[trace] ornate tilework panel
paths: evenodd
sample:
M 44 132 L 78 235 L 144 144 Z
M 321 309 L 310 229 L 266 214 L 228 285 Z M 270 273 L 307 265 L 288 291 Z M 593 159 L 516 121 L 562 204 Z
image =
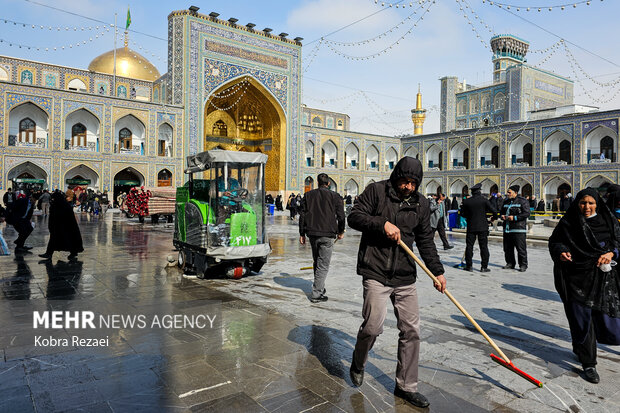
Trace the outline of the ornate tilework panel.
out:
M 9 93 L 7 95 L 7 105 L 6 110 L 9 111 L 14 107 L 22 103 L 27 102 L 31 102 L 36 104 L 40 107 L 47 112 L 48 116 L 51 115 L 52 109 L 52 98 L 48 97 L 28 95 Z
M 97 116 L 100 121 L 103 119 L 103 105 L 91 104 L 84 102 L 65 100 L 63 108 L 63 120 L 69 114 L 77 110 L 81 109 L 85 109 Z
M 566 124 L 564 125 L 556 125 L 552 126 L 544 127 L 541 128 L 542 132 L 542 140 L 546 139 L 546 137 L 559 130 L 564 132 L 568 134 L 568 135 L 572 137 L 573 135 L 573 125 L 571 124 Z
M 618 119 L 610 119 L 606 120 L 595 121 L 585 122 L 582 123 L 582 132 L 583 136 L 587 135 L 590 131 L 594 129 L 598 126 L 604 126 L 609 128 L 618 133 Z

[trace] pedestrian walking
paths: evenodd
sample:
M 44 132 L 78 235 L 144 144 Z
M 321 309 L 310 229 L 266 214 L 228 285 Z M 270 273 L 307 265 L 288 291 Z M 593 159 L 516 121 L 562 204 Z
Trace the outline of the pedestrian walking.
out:
M 327 301 L 325 285 L 331 259 L 334 241 L 344 237 L 345 219 L 343 202 L 339 195 L 329 189 L 329 175 L 322 173 L 317 176 L 318 188 L 305 193 L 300 209 L 299 218 L 300 245 L 306 244 L 306 235 L 309 239 L 312 251 L 314 276 L 314 281 L 310 301 L 314 303 Z
M 467 223 L 465 258 L 465 267 L 462 268 L 466 271 L 472 271 L 473 261 L 473 249 L 477 238 L 480 249 L 481 261 L 481 272 L 489 272 L 488 265 L 490 256 L 488 248 L 489 223 L 488 218 L 489 213 L 492 217 L 497 211 L 492 202 L 481 194 L 482 185 L 478 183 L 471 188 L 472 193 L 471 197 L 463 201 L 461 212 L 462 216 L 466 219 Z
M 507 192 L 507 198 L 503 203 L 501 211 L 501 218 L 504 222 L 503 239 L 503 246 L 506 265 L 502 268 L 507 269 L 514 269 L 516 264 L 514 250 L 516 249 L 518 258 L 519 272 L 526 272 L 528 265 L 526 243 L 526 235 L 527 219 L 530 214 L 529 202 L 517 194 L 519 193 L 520 185 L 512 185 Z
M 67 199 L 61 192 L 56 192 L 51 196 L 50 213 L 48 225 L 50 236 L 45 254 L 38 255 L 47 260 L 51 259 L 55 251 L 66 251 L 70 252 L 68 259 L 75 259 L 79 253 L 83 251 L 83 246 L 81 234 L 73 209 Z
M 40 203 L 43 216 L 48 216 L 49 214 L 50 200 L 51 196 L 48 190 L 46 189 L 45 189 L 39 198 L 38 202 Z
M 275 199 L 275 207 L 277 211 L 283 211 L 282 195 L 280 194 L 278 194 Z
M 17 198 L 8 215 L 7 223 L 13 226 L 18 233 L 18 237 L 15 241 L 15 253 L 23 253 L 33 248 L 24 244 L 26 240 L 33 230 L 33 226 L 31 220 L 34 210 L 34 203 L 31 197 L 23 193 L 20 193 Z
M 293 192 L 289 197 L 287 201 L 287 207 L 285 208 L 289 209 L 290 213 L 290 219 L 294 221 L 297 211 L 296 213 L 295 200 L 295 195 Z
M 592 383 L 597 383 L 601 380 L 596 368 L 597 360 L 597 343 L 611 345 L 620 345 L 620 279 L 617 266 L 612 265 L 619 259 L 620 241 L 620 227 L 616 218 L 607 207 L 594 188 L 586 188 L 578 193 L 575 199 L 554 230 L 549 240 L 549 250 L 554 263 L 554 276 L 555 286 L 562 300 L 570 328 L 573 351 L 577 356 L 583 368 L 585 379 Z
M 433 194 L 429 200 L 431 213 L 430 218 L 430 224 L 433 231 L 433 240 L 436 232 L 438 233 L 443 245 L 444 250 L 448 250 L 455 247 L 449 243 L 445 231 L 447 225 L 446 201 L 445 195 L 440 193 L 439 195 Z
M 418 366 L 420 343 L 420 322 L 416 284 L 416 266 L 407 254 L 399 248 L 398 243 L 401 239 L 409 248 L 415 242 L 426 265 L 437 277 L 439 283 L 434 287 L 443 293 L 446 286 L 444 271 L 437 252 L 430 223 L 429 201 L 417 191 L 423 177 L 422 166 L 419 160 L 406 156 L 395 165 L 389 180 L 369 184 L 359 198 L 348 218 L 351 227 L 362 232 L 357 263 L 357 273 L 363 277 L 363 322 L 358 332 L 350 369 L 350 376 L 354 385 L 361 386 L 369 352 L 381 332 L 386 315 L 386 306 L 388 299 L 392 301 L 399 331 L 398 356 L 394 394 L 419 407 L 427 407 L 430 403 L 418 390 Z
M 16 199 L 15 193 L 12 190 L 12 188 L 8 188 L 8 189 L 3 196 L 3 202 L 7 210 L 11 210 L 12 205 L 14 201 L 15 203 Z
M 10 255 L 10 251 L 8 245 L 5 240 L 2 233 L 2 231 L 0 228 L 0 255 Z M 6 216 L 6 209 L 4 208 L 0 205 L 0 223 L 1 223 L 5 222 Z

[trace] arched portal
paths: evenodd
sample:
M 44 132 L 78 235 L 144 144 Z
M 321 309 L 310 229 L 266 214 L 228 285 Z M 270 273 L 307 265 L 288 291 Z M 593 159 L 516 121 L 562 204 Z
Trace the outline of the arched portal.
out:
M 287 119 L 280 102 L 258 81 L 250 76 L 245 75 L 232 80 L 213 90 L 204 104 L 204 150 L 208 150 L 220 145 L 230 150 L 238 150 L 242 147 L 258 149 L 269 156 L 265 171 L 265 185 L 266 191 L 276 191 L 285 190 L 286 160 L 286 135 Z M 213 126 L 221 120 L 218 136 L 213 135 Z M 226 136 L 222 136 L 223 124 L 226 128 Z M 222 145 L 223 139 L 227 142 Z
M 488 178 L 485 178 L 481 183 L 481 193 L 485 196 L 487 196 L 491 194 L 493 189 L 497 188 L 497 183 Z
M 571 192 L 571 185 L 565 180 L 559 177 L 555 177 L 546 182 L 544 186 L 544 198 L 549 210 L 552 210 L 553 201 L 557 198 L 561 198 L 562 196 Z
M 460 200 L 463 195 L 467 193 L 466 191 L 468 191 L 467 184 L 461 180 L 455 180 L 450 187 L 450 192 L 446 195 L 451 198 L 456 197 Z
M 118 172 L 114 177 L 113 184 L 114 182 L 114 199 L 116 200 L 119 193 L 123 192 L 128 193 L 131 188 L 138 186 L 143 186 L 145 181 L 144 176 L 139 172 L 132 167 L 128 167 Z
M 349 195 L 353 197 L 358 195 L 359 187 L 357 183 L 354 179 L 350 179 L 345 185 L 345 195 Z
M 11 183 L 14 190 L 22 190 L 29 191 L 40 190 L 48 187 L 48 176 L 45 170 L 31 162 L 27 161 L 16 166 L 10 170 L 7 175 L 7 178 Z
M 431 180 L 426 186 L 425 192 L 426 196 L 429 196 L 433 194 L 437 194 L 438 191 L 440 191 L 441 185 L 437 181 L 433 180 Z
M 345 169 L 357 169 L 359 161 L 359 150 L 357 146 L 353 143 L 349 143 L 345 148 Z
M 611 180 L 603 176 L 599 175 L 598 175 L 586 182 L 585 187 L 590 187 L 596 189 L 601 192 L 605 192 L 607 189 L 607 187 L 613 183 Z
M 309 176 L 305 178 L 304 185 L 304 193 L 309 191 L 313 189 L 314 187 L 314 181 L 312 177 Z
M 77 186 L 83 187 L 81 188 L 91 187 L 98 191 L 99 187 L 99 175 L 92 169 L 85 165 L 81 164 L 72 168 L 66 172 L 63 181 L 64 187 L 65 189 L 69 188 L 73 189 Z
M 167 169 L 163 169 L 158 173 L 157 178 L 157 185 L 158 187 L 167 186 L 172 186 L 172 173 Z

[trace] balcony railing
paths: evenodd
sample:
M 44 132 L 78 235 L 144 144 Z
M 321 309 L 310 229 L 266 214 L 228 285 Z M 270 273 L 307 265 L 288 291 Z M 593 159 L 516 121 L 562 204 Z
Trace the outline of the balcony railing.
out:
M 452 167 L 453 170 L 465 170 L 467 169 L 466 166 L 461 164 L 462 165 L 457 165 Z
M 562 160 L 563 161 L 558 160 L 555 160 L 548 162 L 548 166 L 558 166 L 567 165 L 568 163 L 566 161 Z
M 70 140 L 65 140 L 65 150 L 89 151 L 91 151 L 96 152 L 97 148 L 96 147 L 96 143 L 94 142 L 87 142 L 86 146 L 78 145 L 72 145 Z
M 602 159 L 598 158 L 592 158 L 594 159 L 590 159 L 589 164 L 596 164 L 611 163 L 612 161 L 611 159 L 607 158 Z
M 45 148 L 46 146 L 46 139 L 42 138 L 38 138 L 37 137 L 36 142 L 27 142 L 19 141 L 17 136 L 15 135 L 9 135 L 9 146 L 21 147 L 34 148 Z
M 427 171 L 438 171 L 442 170 L 438 167 L 435 166 L 431 167 L 427 167 Z
M 115 153 L 128 154 L 133 154 L 140 155 L 141 153 L 141 147 L 136 145 L 134 145 L 132 149 L 128 149 L 123 147 L 118 148 L 118 144 L 114 144 L 114 149 Z

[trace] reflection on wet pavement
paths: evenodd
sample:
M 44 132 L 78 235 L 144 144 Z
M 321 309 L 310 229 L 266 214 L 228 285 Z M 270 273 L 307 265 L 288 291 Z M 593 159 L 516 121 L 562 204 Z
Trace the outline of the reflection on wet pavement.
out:
M 311 264 L 309 248 L 299 245 L 297 225 L 284 216 L 268 217 L 272 255 L 260 274 L 238 280 L 201 280 L 185 276 L 175 267 L 168 266 L 167 255 L 177 256 L 172 249 L 172 224 L 142 224 L 111 214 L 100 218 L 78 214 L 86 251 L 75 261 L 67 261 L 67 253 L 56 253 L 52 260 L 40 262 L 37 256 L 45 250 L 47 235 L 45 219 L 36 216 L 37 227 L 28 241 L 34 248 L 31 253 L 0 257 L 1 278 L 0 315 L 0 372 L 0 412 L 98 411 L 313 412 L 397 412 L 419 411 L 393 396 L 397 341 L 393 316 L 388 315 L 385 332 L 370 355 L 365 382 L 360 389 L 353 387 L 348 376 L 349 363 L 361 317 L 361 281 L 353 272 L 359 238 L 352 230 L 334 249 L 333 267 L 327 282 L 329 302 L 315 306 L 308 301 L 313 272 L 298 269 Z M 438 295 L 425 294 L 422 317 L 437 319 L 423 321 L 423 358 L 420 365 L 421 391 L 431 399 L 433 412 L 525 411 L 515 400 L 526 400 L 533 408 L 557 406 L 558 402 L 539 395 L 528 397 L 531 388 L 497 371 L 492 362 L 480 362 L 486 349 L 462 318 L 454 314 Z M 115 328 L 104 331 L 110 345 L 97 349 L 71 345 L 67 347 L 43 347 L 33 344 L 33 311 L 49 310 L 90 310 L 102 314 L 144 314 L 150 319 L 160 314 L 218 314 L 214 329 L 185 328 Z M 493 309 L 485 310 L 491 319 L 480 323 L 496 336 L 519 349 L 529 351 L 558 365 L 551 370 L 555 377 L 565 375 L 570 356 L 565 347 L 547 345 L 535 329 L 533 319 Z M 528 293 L 535 302 L 554 299 L 542 286 L 525 288 L 515 282 L 504 285 L 505 294 Z M 79 334 L 86 338 L 98 338 L 102 333 L 98 330 L 81 330 L 68 326 L 56 332 L 60 338 Z M 548 330 L 566 346 L 567 331 L 550 322 Z M 10 245 L 16 234 L 10 226 L 2 231 Z

